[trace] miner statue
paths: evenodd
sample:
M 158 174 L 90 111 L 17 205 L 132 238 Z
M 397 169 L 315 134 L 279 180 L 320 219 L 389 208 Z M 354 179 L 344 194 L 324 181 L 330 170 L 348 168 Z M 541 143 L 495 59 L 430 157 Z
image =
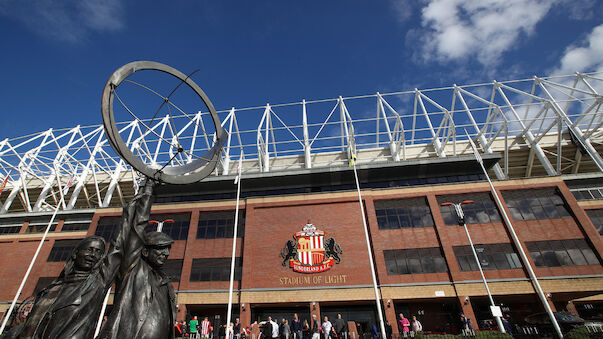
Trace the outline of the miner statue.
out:
M 108 339 L 134 338 L 157 339 L 163 339 L 174 338 L 174 325 L 176 311 L 175 294 L 169 278 L 160 270 L 169 256 L 171 245 L 174 241 L 166 234 L 161 232 L 150 232 L 145 234 L 148 218 L 144 222 L 132 224 L 131 235 L 127 245 L 116 282 L 117 287 L 113 305 L 113 309 L 106 323 L 101 330 L 99 338 Z
M 122 261 L 127 254 L 133 243 L 137 244 L 138 235 L 132 234 L 135 225 L 144 224 L 149 218 L 153 188 L 153 182 L 140 190 L 139 194 L 135 196 L 131 202 L 124 207 L 119 232 L 116 239 L 111 245 L 106 254 L 106 241 L 100 236 L 91 236 L 84 239 L 77 245 L 68 259 L 63 270 L 55 281 L 38 293 L 31 311 L 24 325 L 15 333 L 11 333 L 7 338 L 58 339 L 66 338 L 83 339 L 90 339 L 94 337 L 95 325 L 98 319 L 106 293 L 111 286 L 116 275 L 123 267 Z

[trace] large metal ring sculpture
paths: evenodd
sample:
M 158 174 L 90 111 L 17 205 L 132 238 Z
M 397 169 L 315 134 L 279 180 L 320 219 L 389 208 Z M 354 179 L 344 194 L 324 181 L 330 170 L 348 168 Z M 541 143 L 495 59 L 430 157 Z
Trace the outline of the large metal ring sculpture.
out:
M 159 181 L 172 184 L 187 184 L 197 182 L 208 176 L 216 167 L 222 147 L 227 137 L 227 133 L 222 127 L 215 108 L 205 93 L 190 77 L 171 67 L 157 62 L 147 61 L 137 61 L 126 64 L 115 71 L 105 85 L 102 96 L 101 108 L 104 126 L 109 142 L 121 158 L 142 174 Z M 158 165 L 147 164 L 134 154 L 120 135 L 113 109 L 115 89 L 125 80 L 134 73 L 143 70 L 153 70 L 166 73 L 178 79 L 192 89 L 201 99 L 209 110 L 215 129 L 215 141 L 213 147 L 204 154 L 193 161 L 176 166 Z M 178 152 L 185 152 L 181 146 L 170 144 Z

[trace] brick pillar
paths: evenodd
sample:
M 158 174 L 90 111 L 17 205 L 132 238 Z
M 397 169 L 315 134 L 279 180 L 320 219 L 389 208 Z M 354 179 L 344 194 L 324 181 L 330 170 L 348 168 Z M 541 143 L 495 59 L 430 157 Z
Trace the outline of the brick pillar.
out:
M 479 328 L 472 306 L 470 299 L 468 296 L 458 296 L 459 301 L 460 303 L 461 309 L 465 316 L 471 320 L 471 323 L 473 330 L 478 330 Z
M 186 304 L 178 304 L 177 312 L 176 316 L 176 320 L 179 321 L 185 321 L 187 309 Z
M 319 322 L 320 325 L 322 322 L 321 318 L 320 307 L 319 302 L 310 302 L 310 317 L 312 318 L 313 315 L 316 315 L 316 318 Z M 310 323 L 310 327 L 312 327 L 312 323 Z
M 580 316 L 574 303 L 571 300 L 567 302 L 566 309 L 569 313 L 578 317 L 580 317 Z
M 394 306 L 394 301 L 390 299 L 382 299 L 384 312 L 384 321 L 387 321 L 392 327 L 392 333 L 394 336 L 397 332 L 398 334 L 397 323 L 396 314 Z
M 240 317 L 241 327 L 243 328 L 247 327 L 251 325 L 251 305 L 246 303 L 240 303 Z

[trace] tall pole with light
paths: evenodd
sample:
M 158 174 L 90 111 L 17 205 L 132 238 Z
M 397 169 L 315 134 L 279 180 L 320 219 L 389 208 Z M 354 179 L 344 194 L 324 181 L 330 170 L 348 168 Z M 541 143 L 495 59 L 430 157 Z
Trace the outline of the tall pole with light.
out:
M 499 194 L 496 190 L 488 173 L 484 165 L 483 160 L 480 155 L 475 144 L 466 130 L 465 131 L 466 135 L 471 147 L 472 151 L 484 174 L 488 181 L 491 191 L 499 210 L 502 214 L 504 220 L 507 225 L 513 241 L 519 253 L 523 263 L 527 271 L 533 286 L 536 291 L 539 298 L 557 334 L 558 338 L 564 339 L 562 331 L 556 318 L 541 287 L 533 268 L 524 250 L 517 234 L 515 231 L 510 219 L 506 212 Z
M 459 203 L 446 202 L 441 204 L 443 206 L 453 206 L 455 210 L 457 217 L 458 225 L 463 226 L 471 248 L 474 256 L 475 261 L 477 265 L 482 278 L 483 283 L 487 292 L 490 301 L 491 307 L 491 311 L 493 316 L 496 320 L 498 326 L 501 333 L 506 333 L 501 319 L 502 315 L 500 307 L 496 306 L 493 299 L 488 285 L 481 265 L 476 251 L 468 230 L 465 220 L 464 212 L 461 205 L 468 204 L 475 202 L 471 200 L 466 200 Z

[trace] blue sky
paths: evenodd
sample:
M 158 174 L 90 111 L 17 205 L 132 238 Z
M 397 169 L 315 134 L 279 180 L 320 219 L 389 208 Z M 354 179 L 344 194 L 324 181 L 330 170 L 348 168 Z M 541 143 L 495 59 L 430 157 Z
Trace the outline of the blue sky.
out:
M 168 64 L 186 73 L 201 69 L 194 79 L 204 89 L 218 109 L 327 98 L 424 88 L 522 78 L 538 75 L 566 74 L 578 71 L 603 71 L 603 1 L 544 0 L 304 1 L 180 1 L 164 2 L 105 0 L 0 0 L 0 60 L 2 79 L 0 83 L 1 114 L 0 139 L 15 137 L 48 129 L 101 123 L 100 108 L 101 91 L 107 79 L 116 68 L 133 60 L 153 60 Z

